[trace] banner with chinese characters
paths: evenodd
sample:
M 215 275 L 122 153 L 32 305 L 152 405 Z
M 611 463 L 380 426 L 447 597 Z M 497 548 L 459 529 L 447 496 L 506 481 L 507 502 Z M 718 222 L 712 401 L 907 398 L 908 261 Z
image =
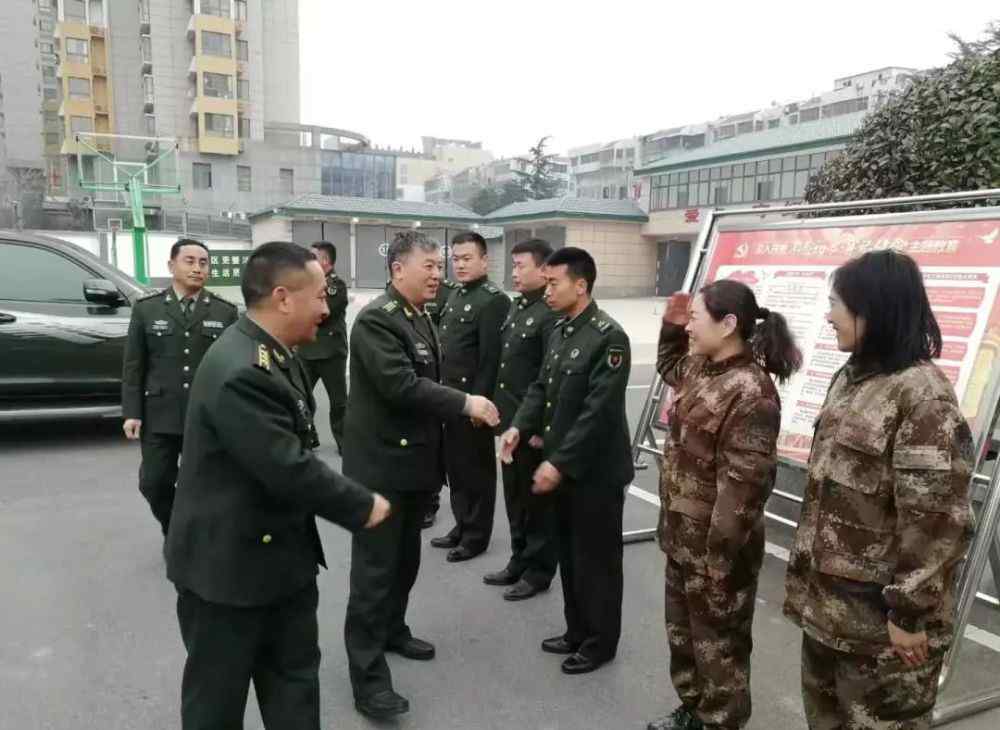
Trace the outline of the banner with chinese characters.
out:
M 210 253 L 210 269 L 209 276 L 206 286 L 213 287 L 239 286 L 241 282 L 242 269 L 252 253 L 252 250 L 230 250 L 212 249 Z
M 768 229 L 722 230 L 716 234 L 702 284 L 725 278 L 740 280 L 753 289 L 760 305 L 784 314 L 804 356 L 803 368 L 779 389 L 782 401 L 782 428 L 778 443 L 780 456 L 801 464 L 808 458 L 814 426 L 833 375 L 849 357 L 837 349 L 836 338 L 826 319 L 831 276 L 839 264 L 870 251 L 890 248 L 910 255 L 920 264 L 931 305 L 943 334 L 944 348 L 937 363 L 954 385 L 964 413 L 977 434 L 989 426 L 985 421 L 992 405 L 985 400 L 994 368 L 1000 368 L 1000 304 L 997 296 L 1000 283 L 1000 213 L 995 218 L 970 220 L 896 222 L 884 224 L 836 224 L 836 219 L 817 222 L 802 221 L 801 227 L 776 226 Z M 658 415 L 658 425 L 664 426 L 668 412 L 665 406 Z

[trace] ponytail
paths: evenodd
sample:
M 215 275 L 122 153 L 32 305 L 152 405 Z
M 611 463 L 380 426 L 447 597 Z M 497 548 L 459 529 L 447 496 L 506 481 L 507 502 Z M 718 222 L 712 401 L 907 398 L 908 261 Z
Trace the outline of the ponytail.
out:
M 784 316 L 779 313 L 760 308 L 757 316 L 761 321 L 754 326 L 753 333 L 749 343 L 755 360 L 764 370 L 774 375 L 783 383 L 802 366 L 802 355 L 794 340 Z
M 748 345 L 754 360 L 767 372 L 774 375 L 783 383 L 802 366 L 802 355 L 787 324 L 785 317 L 780 314 L 758 306 L 752 290 L 745 284 L 732 280 L 720 280 L 703 287 L 700 292 L 709 313 L 717 322 L 731 314 L 737 317 L 737 332 Z

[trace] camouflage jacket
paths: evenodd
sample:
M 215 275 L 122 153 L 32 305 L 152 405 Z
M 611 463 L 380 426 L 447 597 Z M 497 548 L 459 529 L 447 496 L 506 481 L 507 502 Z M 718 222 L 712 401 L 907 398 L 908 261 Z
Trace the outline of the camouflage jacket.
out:
M 715 363 L 705 357 L 687 355 L 688 337 L 681 326 L 665 325 L 661 331 L 656 369 L 676 394 L 670 414 L 660 485 L 661 509 L 658 533 L 661 548 L 673 560 L 704 574 L 709 567 L 729 575 L 752 576 L 759 571 L 764 549 L 763 507 L 773 488 L 776 474 L 776 444 L 780 423 L 780 403 L 776 388 L 767 373 L 746 354 Z
M 969 490 L 974 448 L 971 433 L 948 380 L 934 364 L 924 362 L 892 375 L 862 370 L 849 362 L 834 378 L 817 421 L 801 517 L 786 579 L 785 613 L 816 640 L 838 650 L 864 654 L 880 654 L 888 645 L 887 618 L 906 631 L 927 631 L 933 649 L 946 645 L 950 639 L 954 598 L 953 575 L 971 540 Z

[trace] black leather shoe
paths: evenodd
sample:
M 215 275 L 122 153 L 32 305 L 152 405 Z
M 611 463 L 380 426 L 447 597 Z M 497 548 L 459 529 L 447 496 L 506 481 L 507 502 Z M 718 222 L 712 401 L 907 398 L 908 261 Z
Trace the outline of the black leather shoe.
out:
M 537 587 L 525 580 L 521 579 L 503 594 L 503 598 L 508 601 L 518 601 L 528 599 L 548 589 L 548 587 L 543 588 Z
M 687 708 L 682 705 L 674 710 L 671 714 L 648 723 L 647 730 L 703 730 L 703 723 L 691 713 Z
M 426 529 L 430 527 L 435 523 L 436 517 L 436 513 L 432 511 L 428 511 L 424 516 L 421 527 L 422 529 Z
M 606 662 L 599 661 L 578 653 L 574 653 L 565 659 L 561 666 L 563 672 L 572 675 L 592 672 Z
M 563 655 L 570 655 L 576 652 L 578 646 L 567 641 L 563 635 L 544 640 L 541 644 L 542 651 L 549 653 Z
M 459 544 L 459 539 L 449 534 L 444 536 L 433 538 L 431 539 L 430 543 L 432 547 L 450 549 L 456 548 Z
M 513 585 L 519 581 L 520 575 L 512 571 L 509 566 L 501 570 L 496 572 L 486 574 L 483 579 L 483 582 L 488 585 L 499 586 L 509 586 Z
M 386 646 L 386 651 L 398 654 L 409 659 L 421 661 L 427 661 L 433 659 L 435 655 L 435 647 L 428 642 L 411 636 L 404 639 L 395 641 L 390 641 Z
M 382 690 L 370 696 L 356 699 L 355 704 L 357 710 L 362 714 L 377 720 L 384 720 L 408 712 L 410 708 L 408 700 L 391 690 Z
M 459 546 L 453 549 L 447 554 L 446 558 L 448 562 L 462 562 L 473 558 L 481 554 L 484 550 L 474 551 L 464 546 L 459 545 Z

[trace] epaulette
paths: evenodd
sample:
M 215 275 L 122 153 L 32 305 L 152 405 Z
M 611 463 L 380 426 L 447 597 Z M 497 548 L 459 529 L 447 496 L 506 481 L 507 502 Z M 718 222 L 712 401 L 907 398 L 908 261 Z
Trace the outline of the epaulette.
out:
M 137 298 L 135 302 L 139 302 L 154 298 L 165 294 L 167 290 L 166 288 L 150 292 Z
M 564 316 L 557 319 L 554 324 L 553 327 L 559 327 L 563 325 L 567 322 L 567 317 Z
M 234 303 L 228 300 L 214 292 L 210 292 L 209 295 L 212 301 L 217 301 L 229 306 L 234 309 L 238 310 L 238 306 Z
M 612 322 L 601 317 L 595 317 L 590 320 L 590 324 L 603 334 L 614 325 Z
M 380 308 L 390 314 L 396 312 L 399 307 L 398 301 L 391 300 Z
M 253 362 L 254 366 L 269 373 L 271 372 L 271 354 L 269 349 L 265 344 L 261 343 L 258 346 Z
M 443 279 L 440 283 L 447 288 L 454 289 L 461 288 L 461 284 L 455 281 L 447 279 Z
M 500 289 L 492 283 L 487 282 L 482 286 L 486 291 L 491 294 L 496 294 L 500 292 Z

